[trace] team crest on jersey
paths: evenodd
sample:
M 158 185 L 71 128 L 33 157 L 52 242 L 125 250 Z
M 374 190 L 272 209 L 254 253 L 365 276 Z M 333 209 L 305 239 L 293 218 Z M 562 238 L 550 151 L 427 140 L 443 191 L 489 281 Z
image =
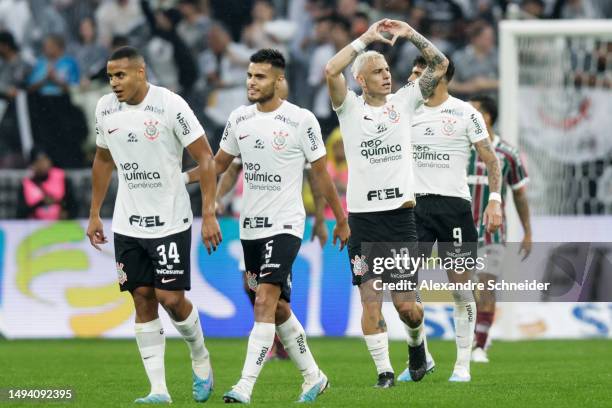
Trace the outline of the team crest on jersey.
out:
M 363 256 L 355 255 L 354 259 L 351 260 L 351 264 L 353 265 L 353 273 L 358 276 L 362 276 L 366 274 L 368 271 L 368 266 L 365 260 L 367 256 Z
M 118 280 L 119 284 L 122 285 L 128 280 L 127 278 L 127 274 L 123 271 L 124 265 L 123 263 L 116 262 L 116 268 Z
M 395 109 L 393 105 L 389 105 L 391 106 L 385 106 L 385 112 L 384 112 L 392 123 L 398 123 L 400 118 L 399 114 Z
M 145 128 L 145 136 L 148 139 L 152 141 L 156 139 L 159 135 L 159 131 L 157 127 L 159 123 L 158 121 L 152 119 L 144 122 Z
M 257 280 L 257 274 L 247 271 L 246 274 L 247 280 L 247 284 L 250 290 L 254 292 L 256 291 L 258 285 Z
M 447 136 L 452 136 L 455 132 L 455 125 L 457 121 L 455 119 L 448 117 L 442 119 L 442 133 Z
M 283 150 L 287 143 L 287 137 L 289 136 L 288 132 L 287 132 L 280 130 L 278 131 L 274 131 L 273 134 L 274 136 L 272 144 L 274 149 L 278 151 Z

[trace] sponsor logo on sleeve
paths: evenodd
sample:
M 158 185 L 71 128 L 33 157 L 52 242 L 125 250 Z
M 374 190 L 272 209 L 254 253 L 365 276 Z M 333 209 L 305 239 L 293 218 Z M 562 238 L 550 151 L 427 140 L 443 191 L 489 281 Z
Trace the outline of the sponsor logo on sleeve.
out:
M 317 150 L 318 146 L 316 138 L 314 131 L 312 127 L 310 127 L 307 129 L 307 133 L 310 144 L 310 150 L 313 151 Z
M 182 134 L 185 136 L 190 134 L 192 131 L 190 124 L 187 121 L 182 114 L 182 113 L 179 112 L 176 117 L 177 121 L 180 126 L 182 130 Z
M 481 126 L 479 122 L 476 114 L 472 113 L 470 117 L 474 125 L 475 133 L 476 135 L 480 135 L 483 131 Z

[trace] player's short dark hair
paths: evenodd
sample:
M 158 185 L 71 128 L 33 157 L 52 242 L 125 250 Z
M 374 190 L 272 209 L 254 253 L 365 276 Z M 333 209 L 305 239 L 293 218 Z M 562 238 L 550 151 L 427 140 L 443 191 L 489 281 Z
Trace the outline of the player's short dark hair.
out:
M 114 61 L 126 58 L 130 60 L 143 59 L 142 55 L 136 48 L 129 46 L 124 46 L 119 48 L 112 52 L 112 53 L 108 59 L 108 61 Z
M 19 49 L 18 45 L 16 43 L 14 36 L 8 31 L 0 31 L 0 44 L 3 44 L 7 46 L 12 50 L 14 51 L 18 51 Z
M 469 101 L 475 102 L 479 103 L 482 110 L 489 114 L 491 118 L 491 125 L 495 124 L 498 116 L 498 108 L 495 99 L 487 95 L 476 95 L 469 98 Z
M 455 66 L 451 58 L 447 56 L 446 57 L 449 62 L 445 75 L 447 82 L 451 81 L 454 75 L 455 70 Z M 428 64 L 425 58 L 421 55 L 419 55 L 414 59 L 413 64 L 413 68 L 416 67 L 427 67 Z
M 268 48 L 264 49 L 261 49 L 250 56 L 250 62 L 255 63 L 269 63 L 274 67 L 279 69 L 284 70 L 286 66 L 286 62 L 284 57 L 281 52 L 275 49 Z

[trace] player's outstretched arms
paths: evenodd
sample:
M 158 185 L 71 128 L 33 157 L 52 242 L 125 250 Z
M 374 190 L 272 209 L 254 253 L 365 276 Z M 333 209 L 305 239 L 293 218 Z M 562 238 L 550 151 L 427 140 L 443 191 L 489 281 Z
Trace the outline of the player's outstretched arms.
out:
M 104 235 L 103 224 L 100 218 L 100 210 L 108 189 L 114 168 L 114 162 L 109 150 L 99 147 L 97 147 L 92 169 L 92 192 L 89 222 L 87 230 L 87 235 L 92 246 L 98 250 L 102 250 L 98 245 L 108 243 L 107 237 Z
M 478 154 L 485 164 L 488 174 L 489 192 L 489 201 L 484 213 L 484 220 L 486 224 L 487 232 L 495 232 L 501 226 L 502 222 L 501 197 L 500 193 L 501 189 L 501 176 L 500 163 L 490 142 L 489 137 L 479 141 L 474 144 Z
M 418 48 L 425 59 L 428 65 L 418 81 L 423 99 L 429 98 L 432 94 L 439 81 L 445 75 L 449 62 L 443 53 L 439 50 L 428 40 L 405 22 L 394 20 L 385 20 L 382 29 L 393 34 L 393 41 L 399 36 L 405 38 L 411 42 Z
M 325 75 L 332 103 L 335 108 L 340 107 L 344 101 L 347 93 L 347 88 L 346 81 L 342 72 L 349 66 L 361 51 L 363 51 L 371 42 L 379 41 L 393 45 L 394 41 L 386 38 L 382 35 L 382 25 L 385 20 L 380 20 L 369 27 L 369 29 L 357 39 L 350 44 L 341 49 L 327 64 L 325 70 Z
M 187 148 L 190 155 L 198 162 L 200 186 L 202 197 L 202 229 L 201 233 L 204 244 L 209 254 L 217 248 L 222 240 L 220 228 L 215 214 L 216 178 L 215 163 L 211 149 L 206 139 L 202 136 L 190 144 Z
M 317 180 L 317 184 L 322 194 L 333 211 L 336 222 L 333 232 L 333 244 L 336 245 L 337 241 L 340 240 L 340 250 L 342 250 L 347 243 L 350 236 L 350 229 L 348 225 L 348 221 L 335 187 L 327 171 L 326 156 L 324 156 L 311 163 L 313 176 Z

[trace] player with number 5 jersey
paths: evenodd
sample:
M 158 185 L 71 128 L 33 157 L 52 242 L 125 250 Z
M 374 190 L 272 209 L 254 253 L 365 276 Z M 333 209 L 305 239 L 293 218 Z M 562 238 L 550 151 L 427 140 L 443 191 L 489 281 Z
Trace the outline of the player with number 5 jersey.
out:
M 216 180 L 213 157 L 202 127 L 185 101 L 171 91 L 148 83 L 144 58 L 135 48 L 123 47 L 113 52 L 107 63 L 107 73 L 113 92 L 102 97 L 96 108 L 97 148 L 92 170 L 92 199 L 87 235 L 95 249 L 107 242 L 100 216 L 100 209 L 116 165 L 119 184 L 113 219 L 114 242 L 117 276 L 121 291 L 129 291 L 133 299 L 136 312 L 135 332 L 138 346 L 151 387 L 149 395 L 136 399 L 136 403 L 171 403 L 171 398 L 166 385 L 164 363 L 165 342 L 164 331 L 158 313 L 160 303 L 168 313 L 172 322 L 189 347 L 192 363 L 192 395 L 197 402 L 204 402 L 211 396 L 213 379 L 208 351 L 205 346 L 198 311 L 183 294 L 190 289 L 191 225 L 193 216 L 181 169 L 184 147 L 199 164 L 203 209 L 202 237 L 207 248 L 214 250 L 222 238 L 214 211 Z
M 308 346 L 304 329 L 291 310 L 290 304 L 292 273 L 292 266 L 300 247 L 304 230 L 305 212 L 301 196 L 304 161 L 311 162 L 311 170 L 323 195 L 332 208 L 337 222 L 333 235 L 334 244 L 340 239 L 340 250 L 344 247 L 350 233 L 346 217 L 335 188 L 327 171 L 325 150 L 319 125 L 312 113 L 280 98 L 284 82 L 285 59 L 278 50 L 262 49 L 251 56 L 247 74 L 247 96 L 252 105 L 238 107 L 229 117 L 215 160 L 218 174 L 224 172 L 236 156 L 242 156 L 244 176 L 243 207 L 240 218 L 240 233 L 246 270 L 256 290 L 254 310 L 255 322 L 249 337 L 245 361 L 240 380 L 223 397 L 226 403 L 250 403 L 253 388 L 277 333 L 291 359 L 300 371 L 304 379 L 298 402 L 312 402 L 328 388 L 328 379 L 316 363 Z

